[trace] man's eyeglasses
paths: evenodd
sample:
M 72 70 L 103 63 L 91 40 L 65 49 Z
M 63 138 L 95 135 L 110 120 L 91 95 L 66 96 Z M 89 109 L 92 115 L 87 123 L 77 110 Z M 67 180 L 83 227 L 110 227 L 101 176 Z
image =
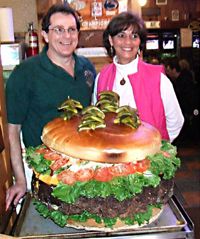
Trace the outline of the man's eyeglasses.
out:
M 115 36 L 115 37 L 119 39 L 119 40 L 123 40 L 127 38 L 128 37 L 132 40 L 134 41 L 135 40 L 139 38 L 139 34 L 138 33 L 134 33 L 134 32 L 131 34 L 126 34 L 125 32 L 121 32 L 119 33 Z
M 64 27 L 58 26 L 57 26 L 50 28 L 49 26 L 49 30 L 51 30 L 57 34 L 58 35 L 62 35 L 66 32 L 68 32 L 71 36 L 72 34 L 72 36 L 77 34 L 78 31 L 77 28 L 73 27 L 70 27 L 66 29 Z

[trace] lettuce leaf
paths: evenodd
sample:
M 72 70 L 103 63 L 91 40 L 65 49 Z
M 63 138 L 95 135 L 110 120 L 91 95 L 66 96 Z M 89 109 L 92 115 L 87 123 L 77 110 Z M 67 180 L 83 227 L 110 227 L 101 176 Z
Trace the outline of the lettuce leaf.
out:
M 117 200 L 122 201 L 126 199 L 131 198 L 135 195 L 142 192 L 143 188 L 150 186 L 155 187 L 159 185 L 160 181 L 160 177 L 154 175 L 147 177 L 142 174 L 136 173 L 131 175 L 120 177 L 116 177 L 112 180 L 107 182 L 102 182 L 93 180 L 86 182 L 78 182 L 73 185 L 69 185 L 60 183 L 53 189 L 52 195 L 57 198 L 64 202 L 69 203 L 73 203 L 81 196 L 89 198 L 101 197 L 104 198 L 113 195 Z
M 37 172 L 43 174 L 50 175 L 51 171 L 50 167 L 51 163 L 51 161 L 44 158 L 42 154 L 40 154 L 36 153 L 37 148 L 42 147 L 40 146 L 36 147 L 30 147 L 26 148 L 26 160 L 29 166 L 31 166 Z
M 180 166 L 181 164 L 180 158 L 176 157 L 177 153 L 176 147 L 171 144 L 167 141 L 162 141 L 162 145 L 161 150 L 168 153 L 170 155 L 168 156 L 164 156 L 166 155 L 161 152 L 160 152 L 152 156 L 148 156 L 148 158 L 151 162 L 150 171 L 155 175 L 162 176 L 164 180 L 165 179 L 167 180 L 173 178 L 175 175 L 175 173 Z

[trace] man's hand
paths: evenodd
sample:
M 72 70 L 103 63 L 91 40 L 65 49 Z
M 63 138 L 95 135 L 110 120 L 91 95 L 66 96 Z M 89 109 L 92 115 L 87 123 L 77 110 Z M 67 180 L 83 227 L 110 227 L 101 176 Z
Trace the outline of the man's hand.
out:
M 10 187 L 7 191 L 6 196 L 6 209 L 7 211 L 13 201 L 14 206 L 16 206 L 21 198 L 25 195 L 27 188 L 23 162 L 22 157 L 22 149 L 20 135 L 21 129 L 21 125 L 11 124 L 9 122 L 8 127 L 8 132 L 10 148 L 11 163 L 15 180 L 15 184 Z
M 25 194 L 27 189 L 26 182 L 21 182 L 19 183 L 17 182 L 9 188 L 6 193 L 6 211 L 8 210 L 12 202 L 13 202 L 14 206 L 18 206 L 17 205 L 19 201 Z

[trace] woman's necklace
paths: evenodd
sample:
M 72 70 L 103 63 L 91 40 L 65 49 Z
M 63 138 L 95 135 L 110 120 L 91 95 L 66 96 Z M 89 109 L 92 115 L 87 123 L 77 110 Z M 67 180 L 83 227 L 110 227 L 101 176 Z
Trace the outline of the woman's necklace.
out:
M 119 76 L 120 74 L 122 78 L 119 82 L 121 86 L 122 84 L 122 86 L 126 84 L 126 81 L 124 77 L 124 74 L 122 74 L 121 70 L 118 69 Z M 119 63 L 117 57 L 115 59 L 116 63 Z
M 121 72 L 122 71 L 118 69 L 118 72 L 119 76 L 121 79 L 119 82 L 121 86 L 125 85 L 126 83 L 126 79 L 124 78 L 126 78 L 124 74 Z
M 125 85 L 126 81 L 123 77 L 120 82 L 120 85 Z

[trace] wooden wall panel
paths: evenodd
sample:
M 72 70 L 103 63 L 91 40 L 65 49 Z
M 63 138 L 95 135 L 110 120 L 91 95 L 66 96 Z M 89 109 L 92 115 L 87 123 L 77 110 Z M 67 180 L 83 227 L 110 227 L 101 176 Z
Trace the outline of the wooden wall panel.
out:
M 145 10 L 150 11 L 154 9 L 159 9 L 160 13 L 159 15 L 142 14 L 143 19 L 146 21 L 154 20 L 158 20 L 161 21 L 161 28 L 170 28 L 168 29 L 174 28 L 178 28 L 187 27 L 192 20 L 197 19 L 200 17 L 200 1 L 196 0 L 179 0 L 173 1 L 175 0 L 167 0 L 167 5 L 156 5 L 156 1 L 154 0 L 148 0 L 146 5 L 142 8 L 143 12 L 145 12 Z M 172 21 L 172 11 L 174 10 L 178 10 L 179 12 L 179 20 L 177 21 Z
M 0 63 L 0 147 L 0 177 L 0 233 L 4 230 L 7 225 L 6 225 L 10 219 L 10 211 L 5 212 L 5 206 L 6 190 L 11 184 L 12 186 L 12 173 L 10 161 L 9 146 L 8 138 L 7 125 L 7 121 L 5 104 L 4 83 L 3 79 L 1 61 Z

